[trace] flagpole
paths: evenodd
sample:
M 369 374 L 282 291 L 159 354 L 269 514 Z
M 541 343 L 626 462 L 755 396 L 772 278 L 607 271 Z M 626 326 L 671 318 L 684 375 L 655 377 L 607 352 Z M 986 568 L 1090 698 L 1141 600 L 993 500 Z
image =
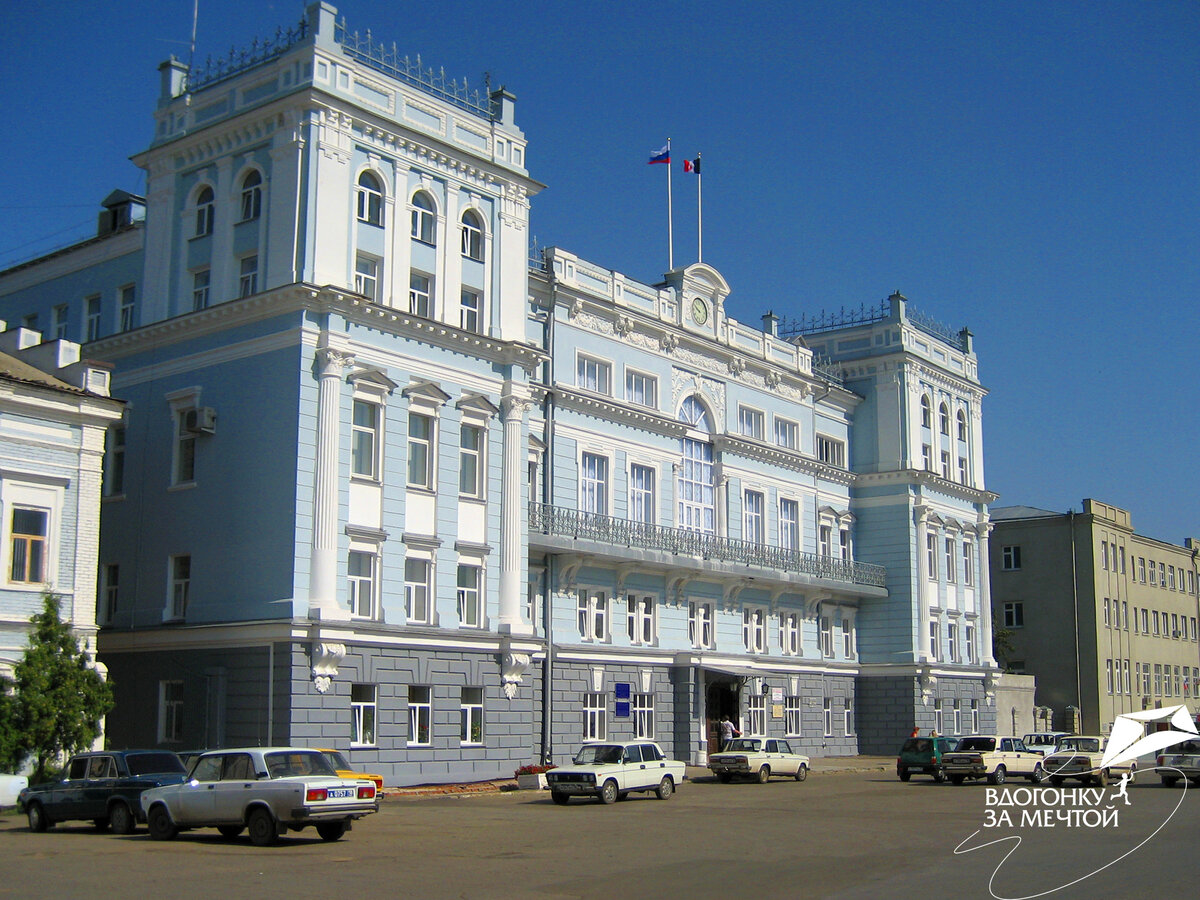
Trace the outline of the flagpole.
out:
M 673 271 L 673 222 L 672 205 L 671 172 L 672 164 L 668 163 L 667 167 L 668 175 L 668 188 L 667 192 L 668 198 L 668 272 Z M 670 155 L 671 139 L 668 137 L 667 151 L 668 149 L 668 159 Z
M 702 171 L 699 165 L 701 156 L 698 151 L 697 156 L 697 166 L 696 170 L 697 178 L 698 212 L 698 237 L 697 262 L 702 262 Z

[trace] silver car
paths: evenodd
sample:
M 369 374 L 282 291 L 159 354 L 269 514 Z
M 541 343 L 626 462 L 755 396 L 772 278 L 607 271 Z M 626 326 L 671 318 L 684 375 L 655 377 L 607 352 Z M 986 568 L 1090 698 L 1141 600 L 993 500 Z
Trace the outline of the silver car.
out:
M 180 830 L 213 826 L 229 839 L 248 829 L 252 842 L 261 846 L 273 844 L 281 833 L 314 825 L 323 840 L 339 840 L 355 819 L 378 811 L 377 787 L 372 780 L 339 778 L 322 753 L 309 748 L 237 748 L 206 752 L 194 759 L 186 782 L 145 791 L 140 797 L 152 839 L 171 840 Z

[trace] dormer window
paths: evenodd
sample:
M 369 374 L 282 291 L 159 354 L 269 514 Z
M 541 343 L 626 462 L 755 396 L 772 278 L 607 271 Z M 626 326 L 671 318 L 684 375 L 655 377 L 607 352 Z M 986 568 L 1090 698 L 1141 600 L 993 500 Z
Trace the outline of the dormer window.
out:
M 262 195 L 262 176 L 257 170 L 253 170 L 244 177 L 242 184 L 241 207 L 241 221 L 246 221 L 256 219 L 261 215 Z
M 214 194 L 212 188 L 205 186 L 196 197 L 195 210 L 195 236 L 199 237 L 211 235 L 213 231 L 215 210 L 214 203 Z
M 461 245 L 462 255 L 474 260 L 483 260 L 483 234 L 482 225 L 478 215 L 473 210 L 467 210 L 462 216 Z

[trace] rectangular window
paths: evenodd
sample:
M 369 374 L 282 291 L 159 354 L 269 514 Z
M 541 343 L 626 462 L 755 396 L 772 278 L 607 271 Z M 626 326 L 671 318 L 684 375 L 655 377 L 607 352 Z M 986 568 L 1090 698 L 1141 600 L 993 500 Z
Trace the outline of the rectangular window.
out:
M 68 329 L 69 307 L 65 304 L 61 304 L 53 307 L 51 313 L 51 335 L 53 339 L 58 339 L 65 340 L 68 336 Z
M 407 622 L 418 624 L 432 624 L 431 586 L 432 566 L 430 560 L 410 557 L 405 560 L 405 601 Z
M 832 714 L 831 698 L 825 697 L 823 701 L 823 732 L 826 737 L 832 736 L 833 731 L 832 724 L 833 719 Z
M 1138 557 L 1138 580 L 1143 584 L 1147 583 L 1146 562 L 1145 557 Z
M 1021 548 L 1018 544 L 1011 546 L 1004 546 L 1002 549 L 1002 566 L 1004 570 L 1019 570 L 1021 567 Z
M 1157 696 L 1162 696 L 1162 665 L 1157 663 L 1154 666 L 1154 671 L 1153 678 L 1154 682 L 1153 687 L 1153 694 Z
M 1003 612 L 1004 628 L 1018 628 L 1023 627 L 1023 601 L 1004 602 Z
M 975 638 L 975 627 L 967 624 L 964 631 L 964 658 L 966 663 L 970 665 L 975 663 L 975 652 L 974 648 Z
M 766 610 L 759 608 L 744 608 L 743 613 L 743 635 L 745 649 L 751 653 L 765 653 L 767 649 L 766 644 Z
M 351 471 L 353 475 L 377 480 L 382 412 L 381 405 L 357 399 L 353 401 L 351 439 L 352 448 L 351 461 Z
M 947 582 L 952 583 L 956 581 L 956 563 L 955 542 L 953 538 L 948 537 L 944 539 L 944 552 Z
M 477 333 L 481 331 L 482 296 L 480 292 L 469 288 L 462 288 L 460 295 L 459 322 L 459 327 L 466 331 Z
M 1157 637 L 1160 633 L 1160 627 L 1159 612 L 1156 610 L 1152 612 L 1153 634 Z
M 408 486 L 431 489 L 433 485 L 434 435 L 434 419 L 430 416 L 410 411 L 408 418 Z
M 760 544 L 765 542 L 765 521 L 764 510 L 765 502 L 763 494 L 755 491 L 744 491 L 744 509 L 743 538 L 747 541 Z
M 844 699 L 844 734 L 849 737 L 855 733 L 854 706 L 852 698 L 848 697 Z
M 978 734 L 980 727 L 979 707 L 977 700 L 970 700 L 970 711 L 971 721 L 970 728 L 972 734 Z
M 1105 541 L 1101 541 L 1100 545 L 1101 555 L 1101 569 L 1107 571 L 1109 567 L 1108 558 L 1108 543 Z
M 655 736 L 654 727 L 654 695 L 649 693 L 635 693 L 632 697 L 632 711 L 634 723 L 634 735 L 636 739 L 647 740 L 653 740 Z
M 1111 627 L 1110 612 L 1110 602 L 1109 598 L 1103 598 L 1103 623 L 1105 627 Z
M 1180 637 L 1180 632 L 1178 626 L 1178 615 L 1175 613 L 1171 613 L 1171 637 L 1177 639 Z
M 947 643 L 948 661 L 954 662 L 958 661 L 958 654 L 959 650 L 958 643 L 958 626 L 955 624 L 949 624 L 947 628 Z
M 785 696 L 784 721 L 785 734 L 790 737 L 802 736 L 802 712 L 801 697 L 794 695 Z
M 611 363 L 583 355 L 579 355 L 577 359 L 577 386 L 597 393 L 611 395 Z
M 119 592 L 119 564 L 108 564 L 103 567 L 102 593 L 103 599 L 103 623 L 107 624 L 112 622 L 118 610 Z
M 100 295 L 95 295 L 85 299 L 86 335 L 85 340 L 89 342 L 96 340 L 101 336 L 102 302 Z
M 360 254 L 356 257 L 355 272 L 355 291 L 372 300 L 378 300 L 379 272 L 379 260 Z
M 245 177 L 241 197 L 241 222 L 256 219 L 261 215 L 261 201 L 262 197 L 261 176 L 256 172 L 252 172 Z
M 170 603 L 171 619 L 185 619 L 190 598 L 190 555 L 179 555 L 170 557 Z
M 739 410 L 739 432 L 744 436 L 762 440 L 764 432 L 764 414 L 760 411 L 741 406 Z
M 935 660 L 941 660 L 941 641 L 940 624 L 936 621 L 931 621 L 929 624 L 929 636 L 931 657 Z
M 958 457 L 959 482 L 964 485 L 968 483 L 968 476 L 967 459 L 964 457 Z
M 750 693 L 747 699 L 747 708 L 746 731 L 747 735 L 762 736 L 766 734 L 766 696 L 758 693 Z
M 159 682 L 159 715 L 158 742 L 163 743 L 177 743 L 183 741 L 184 703 L 183 682 L 178 680 L 164 680 Z
M 1141 610 L 1141 632 L 1144 634 L 1149 634 L 1149 612 L 1144 606 Z
M 372 684 L 351 684 L 351 746 L 374 746 L 376 742 L 376 686 Z
M 626 368 L 625 375 L 625 397 L 628 402 L 651 408 L 657 408 L 657 377 Z
M 822 435 L 816 435 L 816 442 L 817 457 L 819 461 L 843 469 L 846 465 L 845 444 L 841 441 Z
M 841 621 L 842 629 L 844 658 L 851 659 L 855 656 L 854 639 L 854 632 L 849 618 L 843 618 Z
M 832 557 L 832 529 L 831 525 L 821 524 L 818 531 L 819 539 L 819 552 L 822 557 Z
M 962 710 L 961 705 L 963 701 L 957 700 L 955 703 L 953 711 L 953 734 L 958 735 L 962 733 L 961 729 L 962 725 Z
M 656 521 L 655 508 L 655 470 L 650 467 L 637 464 L 630 464 L 630 495 L 629 504 L 631 521 L 653 525 Z
M 934 723 L 934 730 L 941 735 L 945 732 L 944 717 L 944 699 L 936 699 L 934 705 L 934 712 L 935 716 Z
M 256 254 L 242 258 L 240 262 L 239 279 L 239 298 L 248 297 L 258 292 L 257 278 L 258 274 L 258 258 Z
M 132 285 L 121 287 L 119 297 L 120 331 L 129 331 L 136 327 L 136 288 Z
M 351 549 L 348 555 L 348 586 L 350 610 L 352 615 L 363 618 L 375 618 L 376 576 L 376 554 Z
M 432 712 L 432 687 L 412 685 L 408 690 L 408 746 L 429 746 L 431 742 Z
M 431 317 L 432 280 L 430 276 L 413 270 L 410 275 L 409 303 L 408 310 L 410 314 L 426 318 Z
M 963 582 L 965 586 L 973 586 L 974 580 L 973 545 L 965 539 L 962 545 L 963 570 L 964 574 Z
M 799 640 L 799 615 L 792 613 L 780 614 L 780 647 L 782 652 L 787 655 L 797 655 L 800 649 Z
M 581 640 L 588 642 L 605 642 L 609 640 L 609 598 L 605 592 L 590 592 L 582 588 L 578 593 L 577 622 Z
M 608 458 L 600 455 L 586 452 L 581 455 L 580 508 L 581 512 L 603 515 L 608 515 Z
M 951 480 L 951 469 L 950 454 L 943 450 L 940 455 L 941 463 L 941 474 L 944 479 Z
M 799 426 L 796 422 L 784 419 L 777 416 L 774 420 L 775 442 L 778 446 L 788 449 L 797 450 L 799 445 Z
M 1128 631 L 1129 629 L 1129 609 L 1127 601 L 1121 601 L 1121 623 L 1123 630 Z
M 928 444 L 922 444 L 922 456 L 923 468 L 927 471 L 933 471 L 932 454 L 932 447 Z
M 107 430 L 105 438 L 105 450 L 103 480 L 103 496 L 118 496 L 124 494 L 124 468 L 126 445 L 126 429 L 124 425 L 112 425 Z
M 460 623 L 463 627 L 476 628 L 483 628 L 482 587 L 482 569 L 478 566 L 459 563 L 457 571 L 457 606 Z
M 483 745 L 483 687 L 463 687 L 461 692 L 460 707 L 460 744 L 467 745 Z
M 483 480 L 484 430 L 482 426 L 462 424 L 460 430 L 459 491 L 460 495 L 473 498 L 481 498 L 483 494 Z
M 799 502 L 791 499 L 781 499 L 779 516 L 780 526 L 780 547 L 785 550 L 798 550 L 800 545 L 799 522 Z
M 1151 673 L 1150 664 L 1146 663 L 1141 664 L 1142 676 L 1142 693 L 1145 695 L 1150 695 L 1151 691 Z
M 186 416 L 192 410 L 177 410 L 176 415 L 176 436 L 172 485 L 190 484 L 195 481 L 195 466 L 196 434 L 186 428 Z
M 192 301 L 192 311 L 198 311 L 208 308 L 210 298 L 211 270 L 206 268 L 193 272 Z
M 710 649 L 714 648 L 713 611 L 713 604 L 706 602 L 689 601 L 689 619 L 688 626 L 690 643 L 695 649 Z
M 583 741 L 602 741 L 607 739 L 607 695 L 603 693 L 585 693 L 584 698 L 583 723 Z
M 1124 660 L 1122 665 L 1123 685 L 1123 692 L 1127 695 L 1131 694 L 1130 663 L 1129 659 Z
M 851 561 L 850 536 L 849 529 L 843 528 L 839 530 L 839 546 L 841 554 L 840 559 L 847 562 Z
M 654 598 L 650 596 L 638 595 L 630 593 L 627 597 L 627 633 L 631 644 L 651 646 L 656 643 L 656 606 Z
M 413 206 L 411 210 L 410 231 L 411 237 L 423 243 L 431 245 L 435 244 L 435 216 L 433 212 L 431 202 L 425 193 L 417 193 L 413 199 Z
M 832 627 L 831 620 L 828 616 L 822 616 L 819 620 L 819 630 L 821 650 L 823 656 L 828 657 L 833 657 Z
M 937 552 L 936 550 L 936 536 L 929 533 L 926 537 L 926 558 L 928 570 L 928 579 L 935 582 L 938 578 Z

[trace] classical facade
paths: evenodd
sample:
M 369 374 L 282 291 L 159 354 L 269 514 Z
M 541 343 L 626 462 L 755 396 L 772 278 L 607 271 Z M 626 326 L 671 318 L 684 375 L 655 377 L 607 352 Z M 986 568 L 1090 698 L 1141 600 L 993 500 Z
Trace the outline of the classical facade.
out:
M 971 340 L 919 319 L 897 295 L 872 316 L 782 327 L 773 315 L 754 329 L 725 314 L 730 288 L 714 268 L 696 263 L 643 284 L 554 248 L 528 258 L 531 179 L 513 97 L 502 88 L 471 94 L 347 29 L 327 4 L 312 4 L 301 26 L 210 71 L 164 63 L 154 142 L 134 160 L 147 171 L 146 199 L 116 194 L 98 239 L 0 276 L 0 309 L 47 316 L 54 305 L 114 367 L 114 391 L 131 405 L 111 444 L 100 564 L 104 624 L 99 645 L 119 691 L 109 730 L 117 742 L 177 747 L 293 742 L 336 745 L 395 784 L 498 777 L 529 761 L 566 758 L 584 738 L 650 736 L 678 757 L 703 763 L 721 714 L 736 715 L 748 733 L 786 734 L 814 755 L 891 751 L 914 724 L 950 733 L 994 725 L 987 594 L 987 494 L 982 485 L 981 397 Z
M 1200 670 L 1198 567 L 1200 540 L 1188 538 L 1181 547 L 1135 533 L 1131 512 L 1097 500 L 1085 499 L 1082 512 L 1059 513 L 1028 507 L 1006 507 L 993 510 L 991 575 L 994 616 L 1011 645 L 1007 661 L 1009 669 L 1037 676 L 1037 703 L 1053 710 L 1054 728 L 1106 734 L 1119 714 L 1187 703 L 1194 710 Z

